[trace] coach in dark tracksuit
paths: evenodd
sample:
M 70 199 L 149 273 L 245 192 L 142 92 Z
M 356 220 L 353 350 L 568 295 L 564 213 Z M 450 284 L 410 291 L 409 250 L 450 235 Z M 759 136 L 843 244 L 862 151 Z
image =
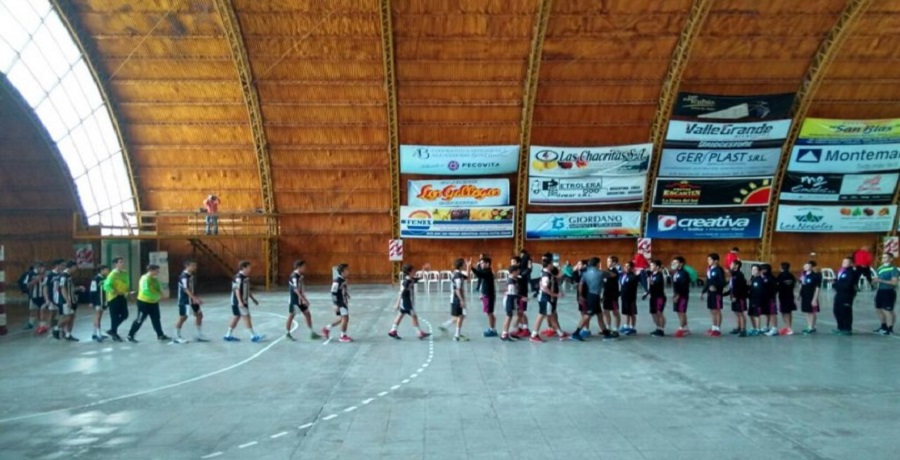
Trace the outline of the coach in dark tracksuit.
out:
M 854 269 L 852 258 L 846 257 L 842 263 L 842 267 L 837 274 L 833 283 L 834 295 L 834 315 L 838 327 L 832 332 L 837 335 L 852 335 L 853 310 L 852 310 L 857 288 L 858 278 Z

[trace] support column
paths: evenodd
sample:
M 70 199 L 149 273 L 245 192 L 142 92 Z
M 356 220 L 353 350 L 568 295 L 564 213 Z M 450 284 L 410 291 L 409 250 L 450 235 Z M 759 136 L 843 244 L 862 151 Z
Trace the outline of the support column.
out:
M 391 239 L 400 239 L 400 179 L 399 156 L 399 135 L 394 48 L 392 17 L 392 0 L 380 0 L 380 26 L 383 62 L 384 84 L 386 99 L 388 138 L 387 152 L 389 158 L 388 165 L 391 184 L 391 206 L 390 210 L 391 220 Z M 400 270 L 401 262 L 392 262 L 391 283 L 394 283 Z M 387 243 L 384 248 L 387 257 Z

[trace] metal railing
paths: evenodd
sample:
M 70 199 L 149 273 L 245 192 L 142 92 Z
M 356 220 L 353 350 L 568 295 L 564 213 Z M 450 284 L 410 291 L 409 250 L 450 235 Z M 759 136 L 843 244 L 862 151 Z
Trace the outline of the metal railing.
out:
M 231 237 L 254 238 L 267 238 L 277 235 L 276 219 L 276 215 L 257 212 L 220 212 L 215 215 L 217 227 L 208 223 L 206 218 L 214 216 L 201 212 L 179 211 L 140 211 L 142 212 L 123 213 L 124 221 L 134 223 L 130 226 L 87 226 L 82 215 L 75 213 L 73 220 L 73 236 L 77 239 L 123 238 L 136 239 L 169 239 Z

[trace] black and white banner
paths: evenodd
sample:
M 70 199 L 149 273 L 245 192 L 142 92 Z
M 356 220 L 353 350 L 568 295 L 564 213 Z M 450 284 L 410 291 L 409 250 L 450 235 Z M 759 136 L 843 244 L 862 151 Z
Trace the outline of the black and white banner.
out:
M 566 205 L 600 204 L 617 203 L 642 202 L 646 183 L 646 176 L 641 174 L 628 176 L 593 176 L 578 178 L 533 177 L 530 180 L 529 204 Z
M 785 200 L 816 202 L 850 202 L 873 203 L 890 203 L 897 185 L 900 174 L 894 173 L 840 174 L 806 173 L 797 173 L 787 172 L 781 190 L 780 199 Z
M 770 201 L 772 176 L 766 177 L 751 177 L 727 179 L 715 179 L 659 178 L 656 182 L 653 197 L 653 208 L 666 208 L 691 207 L 695 208 L 724 207 L 767 207 Z
M 900 169 L 900 144 L 878 144 L 876 145 L 830 145 L 826 146 L 796 145 L 792 150 L 788 170 L 793 172 L 826 173 L 851 173 L 873 171 L 892 171 Z
M 683 92 L 680 93 L 673 109 L 673 116 L 678 117 L 702 119 L 735 120 L 752 120 L 784 119 L 790 117 L 790 111 L 795 97 L 793 93 L 763 95 L 729 96 Z
M 659 175 L 663 177 L 737 177 L 775 175 L 781 154 L 781 148 L 717 150 L 683 149 L 665 148 L 662 152 Z

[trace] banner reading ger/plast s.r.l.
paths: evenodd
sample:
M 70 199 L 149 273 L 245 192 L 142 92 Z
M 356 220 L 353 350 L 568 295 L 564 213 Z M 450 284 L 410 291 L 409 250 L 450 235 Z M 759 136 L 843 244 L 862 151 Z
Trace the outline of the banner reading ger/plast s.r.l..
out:
M 479 146 L 437 146 L 401 145 L 399 150 L 400 156 L 400 172 L 406 174 L 442 175 L 447 176 L 482 175 L 516 173 L 518 166 L 519 145 Z
M 531 240 L 593 239 L 614 238 L 636 238 L 640 232 L 640 211 L 610 211 L 608 212 L 557 213 L 540 214 L 532 213 L 526 214 L 526 239 Z
M 453 180 L 424 180 L 408 181 L 408 204 L 412 206 L 427 207 L 431 206 L 448 207 L 497 206 L 504 206 L 509 204 L 510 194 L 509 179 L 455 179 Z
M 741 149 L 711 150 L 707 149 L 688 149 L 666 148 L 662 151 L 659 173 L 660 177 L 728 177 L 771 176 L 776 172 L 781 154 L 781 148 Z
M 441 207 L 423 207 L 401 206 L 400 215 L 401 238 L 451 239 L 488 239 L 509 238 L 513 237 L 514 219 L 514 206 L 457 208 Z

